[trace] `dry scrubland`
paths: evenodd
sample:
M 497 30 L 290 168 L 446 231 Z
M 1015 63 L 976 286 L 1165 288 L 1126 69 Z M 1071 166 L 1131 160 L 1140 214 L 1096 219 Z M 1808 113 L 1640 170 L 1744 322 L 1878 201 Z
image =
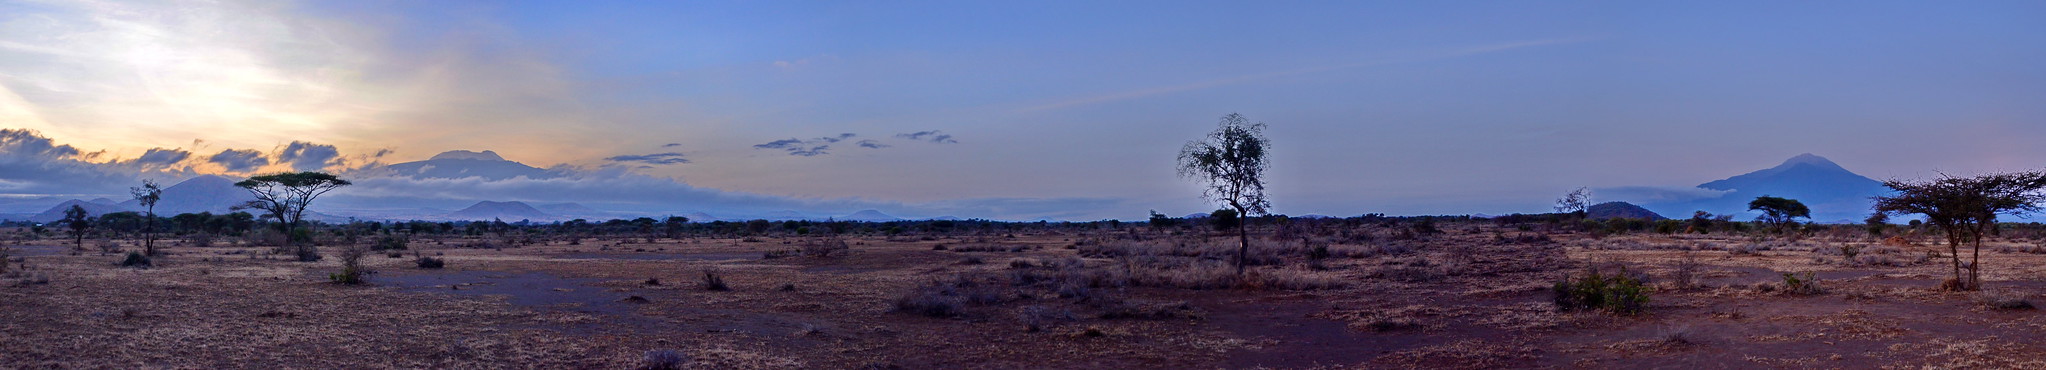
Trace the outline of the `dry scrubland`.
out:
M 0 284 L 0 361 L 4 367 L 340 367 L 831 368 L 1248 368 L 1736 367 L 1855 368 L 1886 367 L 2046 368 L 2046 318 L 2028 305 L 2046 303 L 2046 257 L 2039 238 L 2008 233 L 1985 248 L 1984 293 L 1940 292 L 1933 288 L 1951 273 L 1932 237 L 1882 239 L 1836 230 L 1791 241 L 1737 234 L 1631 234 L 1596 238 L 1586 233 L 1508 227 L 1487 223 L 1438 223 L 1438 234 L 1400 223 L 1330 223 L 1316 227 L 1254 230 L 1253 267 L 1240 279 L 1228 263 L 1235 250 L 1234 235 L 1138 228 L 1047 228 L 831 238 L 797 236 L 541 239 L 525 246 L 479 239 L 416 237 L 395 257 L 380 252 L 363 259 L 375 273 L 365 285 L 331 284 L 339 257 L 305 263 L 227 239 L 206 247 L 175 239 L 153 268 L 123 268 L 115 254 L 70 255 L 68 239 L 17 240 Z M 1557 310 L 1551 285 L 1590 269 L 1647 278 L 1652 296 L 1639 315 Z M 420 269 L 414 256 L 439 256 L 446 268 Z M 1817 284 L 1785 282 L 1791 271 Z

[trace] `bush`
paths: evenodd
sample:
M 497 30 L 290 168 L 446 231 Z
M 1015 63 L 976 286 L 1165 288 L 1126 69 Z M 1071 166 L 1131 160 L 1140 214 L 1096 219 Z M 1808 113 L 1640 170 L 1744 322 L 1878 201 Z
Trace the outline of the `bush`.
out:
M 130 267 L 145 268 L 151 266 L 151 259 L 141 253 L 130 251 L 125 258 L 120 264 L 121 267 Z
M 1819 282 L 1814 272 L 1805 272 L 1800 275 L 1799 274 L 1786 272 L 1782 273 L 1783 285 L 1782 290 L 1785 294 L 1796 295 L 1817 295 L 1826 292 L 1819 286 Z
M 850 250 L 848 245 L 844 240 L 837 237 L 830 237 L 811 243 L 805 244 L 802 249 L 803 256 L 826 257 L 848 254 Z
M 377 238 L 372 245 L 372 249 L 380 251 L 387 250 L 404 250 L 408 248 L 409 239 L 402 235 L 386 235 Z
M 361 260 L 368 252 L 365 248 L 357 247 L 345 248 L 340 254 L 343 268 L 341 272 L 330 274 L 330 280 L 336 284 L 352 285 L 361 284 L 367 282 L 368 276 L 376 273 L 362 265 Z
M 2036 309 L 2036 305 L 2021 294 L 2006 291 L 1997 293 L 1987 292 L 1977 293 L 1975 300 L 1979 303 L 1988 308 L 2004 310 L 2027 310 Z
M 422 256 L 415 261 L 418 267 L 424 269 L 437 269 L 444 268 L 445 262 L 443 259 L 431 257 L 426 257 Z
M 648 370 L 677 370 L 682 368 L 682 365 L 690 361 L 689 357 L 679 351 L 668 349 L 662 350 L 652 350 L 645 353 L 642 363 L 639 369 Z
M 1631 275 L 1623 266 L 1614 274 L 1604 274 L 1596 269 L 1589 270 L 1586 275 L 1556 283 L 1552 288 L 1555 294 L 1554 302 L 1562 311 L 1583 310 L 1602 310 L 1621 315 L 1633 315 L 1643 312 L 1648 301 L 1650 290 L 1647 285 L 1645 279 Z
M 722 278 L 719 272 L 713 269 L 707 269 L 703 271 L 701 286 L 706 290 L 713 291 L 730 291 L 731 289 Z

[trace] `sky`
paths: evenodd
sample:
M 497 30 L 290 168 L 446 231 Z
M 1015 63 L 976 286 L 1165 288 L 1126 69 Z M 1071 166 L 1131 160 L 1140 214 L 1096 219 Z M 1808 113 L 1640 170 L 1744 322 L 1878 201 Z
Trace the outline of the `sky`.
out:
M 1150 209 L 1178 215 L 1213 209 L 1196 183 L 1175 174 L 1175 154 L 1232 112 L 1266 124 L 1272 146 L 1268 190 L 1274 213 L 1339 215 L 1543 212 L 1557 196 L 1577 187 L 1663 188 L 1678 193 L 1708 181 L 1769 167 L 1800 153 L 1816 153 L 1874 179 L 2046 168 L 2046 28 L 2046 2 L 2014 2 L 1317 2 L 1098 1 L 968 2 L 33 1 L 0 1 L 0 129 L 0 172 L 0 199 L 116 194 L 136 180 L 314 170 L 355 174 L 452 150 L 492 150 L 513 161 L 572 174 L 568 178 L 456 184 L 395 179 L 349 190 L 356 198 L 429 191 L 467 200 L 582 200 L 621 210 L 843 214 L 867 207 L 906 217 L 958 216 L 1004 219 L 1142 219 Z M 621 196 L 589 200 L 560 194 L 593 190 L 572 180 L 644 185 L 604 189 Z M 502 192 L 463 192 L 459 186 L 489 186 Z

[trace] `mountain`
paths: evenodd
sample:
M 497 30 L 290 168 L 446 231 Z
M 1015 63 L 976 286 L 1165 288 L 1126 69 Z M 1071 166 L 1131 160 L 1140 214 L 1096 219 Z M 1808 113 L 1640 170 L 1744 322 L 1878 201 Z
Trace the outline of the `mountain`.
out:
M 477 152 L 462 150 L 457 150 L 438 154 L 428 160 L 387 165 L 374 170 L 401 176 L 417 178 L 460 178 L 477 177 L 494 181 L 522 177 L 534 179 L 543 179 L 559 177 L 558 173 L 512 161 L 507 160 L 492 151 Z
M 702 212 L 694 212 L 682 215 L 682 216 L 687 218 L 692 222 L 710 222 L 719 220 L 719 219 L 709 214 Z
M 87 211 L 89 215 L 94 217 L 110 213 L 132 211 L 110 202 L 91 202 L 75 199 L 63 202 L 44 211 L 27 218 L 30 222 L 47 223 L 62 220 L 65 216 L 65 212 L 74 205 L 80 206 Z
M 837 218 L 838 220 L 868 222 L 881 222 L 898 221 L 903 219 L 885 214 L 872 209 L 859 211 L 849 215 Z
M 480 221 L 499 220 L 510 222 L 515 222 L 521 220 L 529 220 L 538 221 L 555 219 L 556 216 L 545 213 L 525 203 L 515 201 L 505 202 L 481 201 L 469 207 L 446 215 L 447 219 Z
M 216 214 L 222 214 L 232 212 L 231 208 L 256 199 L 245 189 L 234 186 L 235 180 L 226 177 L 213 175 L 203 175 L 186 180 L 163 189 L 160 199 L 155 208 L 155 213 L 161 216 L 170 216 L 186 213 L 210 212 Z M 132 199 L 119 205 L 126 209 L 143 210 L 138 201 Z
M 1660 214 L 1686 217 L 1699 210 L 1717 214 L 1751 215 L 1745 218 L 1753 217 L 1745 205 L 1759 196 L 1774 196 L 1798 200 L 1812 210 L 1811 221 L 1833 223 L 1861 220 L 1871 213 L 1871 197 L 1889 194 L 1889 190 L 1880 182 L 1854 173 L 1823 157 L 1803 153 L 1771 168 L 1700 184 L 1699 189 L 1723 193 L 1718 196 L 1692 200 L 1643 203 L 1643 207 Z
M 1590 219 L 1599 220 L 1615 218 L 1627 218 L 1642 219 L 1652 221 L 1663 220 L 1667 218 L 1649 210 L 1636 205 L 1624 202 L 1607 202 L 1588 207 L 1586 211 L 1586 217 Z

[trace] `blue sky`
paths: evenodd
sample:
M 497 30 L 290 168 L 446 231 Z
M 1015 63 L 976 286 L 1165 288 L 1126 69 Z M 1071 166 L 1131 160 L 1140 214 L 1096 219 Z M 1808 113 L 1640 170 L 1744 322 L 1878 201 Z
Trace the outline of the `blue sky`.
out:
M 295 141 L 337 146 L 348 167 L 419 160 L 450 149 L 493 150 L 532 166 L 612 166 L 701 188 L 785 198 L 893 206 L 901 213 L 935 212 L 930 205 L 1026 200 L 1063 210 L 1000 211 L 1004 206 L 973 207 L 985 217 L 1139 218 L 1149 209 L 1179 214 L 1205 210 L 1198 187 L 1172 173 L 1175 151 L 1232 111 L 1269 124 L 1274 150 L 1270 192 L 1276 213 L 1341 215 L 1536 212 L 1571 187 L 1683 187 L 1771 166 L 1798 153 L 1814 152 L 1877 179 L 2037 168 L 2046 156 L 2046 68 L 2046 4 L 2031 2 L 1711 2 L 246 2 L 207 2 L 119 3 L 7 2 L 0 15 L 0 120 L 103 156 L 77 161 L 100 163 L 141 156 L 149 148 L 189 150 L 199 158 L 230 148 L 280 153 Z M 689 161 L 645 166 L 604 159 L 667 153 Z M 755 146 L 788 139 L 828 148 L 813 155 Z M 897 137 L 927 130 L 952 136 L 945 143 Z M 227 170 L 197 164 L 183 169 L 197 173 Z

